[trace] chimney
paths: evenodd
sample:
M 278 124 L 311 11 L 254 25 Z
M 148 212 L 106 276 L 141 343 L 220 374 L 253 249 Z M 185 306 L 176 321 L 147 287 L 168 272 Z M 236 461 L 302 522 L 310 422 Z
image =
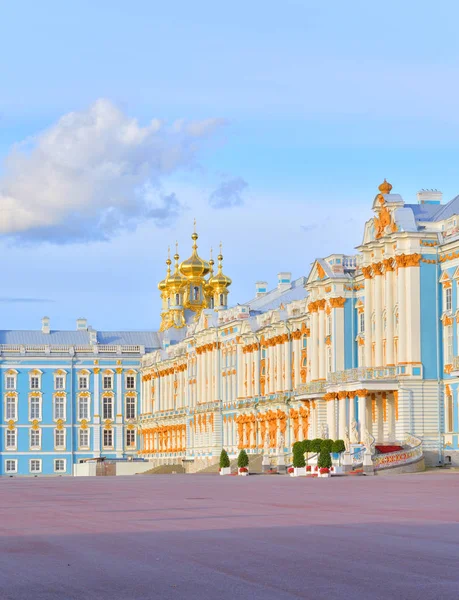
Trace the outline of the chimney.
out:
M 417 193 L 418 204 L 441 204 L 442 200 L 442 192 L 435 190 L 425 190 L 423 189 Z
M 87 323 L 87 319 L 85 318 L 78 318 L 76 322 L 77 330 L 78 331 L 86 331 L 88 328 Z
M 88 328 L 90 343 L 92 345 L 96 345 L 97 343 L 97 331 L 96 331 L 91 327 L 93 326 L 88 326 Z
M 266 294 L 267 292 L 268 282 L 264 281 L 260 281 L 256 282 L 256 298 L 258 298 Z
M 49 334 L 50 332 L 50 318 L 46 316 L 42 318 L 42 327 L 41 329 L 43 334 Z
M 281 272 L 279 273 L 278 274 L 278 289 L 281 291 L 285 291 L 291 287 L 291 272 Z

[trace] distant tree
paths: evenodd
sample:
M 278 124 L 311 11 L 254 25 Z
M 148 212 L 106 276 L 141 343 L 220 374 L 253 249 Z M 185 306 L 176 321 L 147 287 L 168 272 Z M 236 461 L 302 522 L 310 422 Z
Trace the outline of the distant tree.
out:
M 227 451 L 224 449 L 222 449 L 220 456 L 220 468 L 226 468 L 230 467 L 230 460 Z
M 249 458 L 246 451 L 242 449 L 239 454 L 238 457 L 237 464 L 239 468 L 246 467 L 248 466 L 249 462 Z

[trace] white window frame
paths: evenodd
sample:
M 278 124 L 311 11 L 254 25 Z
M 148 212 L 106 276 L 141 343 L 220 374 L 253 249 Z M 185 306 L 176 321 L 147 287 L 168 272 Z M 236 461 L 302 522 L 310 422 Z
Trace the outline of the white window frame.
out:
M 15 391 L 17 386 L 17 375 L 7 374 L 5 377 L 5 390 L 8 391 Z M 11 380 L 12 382 L 12 386 L 8 385 Z
M 135 419 L 137 414 L 137 408 L 136 397 L 134 396 L 126 396 L 125 401 L 125 418 L 128 419 Z M 134 415 L 129 417 L 128 412 L 128 403 L 131 403 L 131 400 L 133 403 Z
M 29 420 L 31 421 L 36 420 L 41 421 L 42 419 L 42 400 L 41 396 L 37 395 L 33 395 L 29 397 Z M 38 400 L 38 416 L 33 416 L 32 413 L 32 400 L 36 400 L 34 399 Z
M 62 396 L 54 396 L 53 401 L 53 420 L 57 420 L 59 419 L 66 420 L 66 397 Z
M 9 459 L 9 458 L 5 460 L 5 474 L 8 474 L 17 473 L 18 464 L 18 460 L 16 459 Z M 14 466 L 14 467 L 15 468 L 11 469 L 8 468 L 10 464 Z
M 112 396 L 103 396 L 102 399 L 102 412 L 103 418 L 104 420 L 109 419 L 113 419 L 114 407 L 114 400 Z M 110 408 L 110 416 L 108 416 L 108 410 L 106 414 L 106 401 L 109 402 Z
M 136 389 L 136 376 L 132 374 L 128 374 L 130 375 L 126 375 L 125 380 L 125 389 L 131 391 Z M 131 379 L 133 384 L 131 387 L 129 384 L 129 383 Z
M 62 458 L 57 458 L 53 460 L 54 468 L 54 472 L 57 473 L 65 473 L 66 471 L 66 459 Z M 62 463 L 63 465 L 63 469 L 57 469 L 57 463 Z
M 79 374 L 78 377 L 78 389 L 81 391 L 85 391 L 89 390 L 89 380 L 88 375 L 84 374 Z
M 54 449 L 57 450 L 65 450 L 66 448 L 66 432 L 65 428 L 59 429 L 56 428 L 54 431 Z M 58 445 L 57 441 L 57 437 L 58 435 L 62 435 L 63 439 L 63 443 Z
M 109 390 L 113 390 L 113 375 L 109 374 L 105 374 L 102 378 L 102 389 L 105 391 Z M 106 379 L 109 384 L 109 386 L 106 385 Z
M 445 288 L 444 303 L 444 311 L 450 313 L 452 310 L 452 286 L 450 285 L 449 287 Z
M 7 451 L 16 450 L 17 448 L 17 430 L 16 428 L 11 430 L 7 428 L 6 430 L 5 428 L 5 448 Z M 14 443 L 8 443 L 8 437 L 10 436 L 14 436 Z
M 78 432 L 78 443 L 79 449 L 81 449 L 85 450 L 90 448 L 90 433 L 89 429 L 82 429 L 80 428 Z M 83 435 L 87 437 L 87 443 L 85 444 L 82 443 L 82 435 Z
M 30 375 L 29 378 L 29 386 L 30 390 L 37 391 L 41 390 L 41 375 Z M 36 381 L 36 387 L 34 384 Z
M 90 397 L 88 396 L 80 396 L 78 399 L 78 419 L 79 421 L 84 420 L 89 420 L 90 418 Z M 86 410 L 81 410 L 84 408 Z
M 29 432 L 29 449 L 32 450 L 41 450 L 42 442 L 42 432 L 41 428 L 37 429 L 33 429 L 31 428 Z M 38 435 L 38 445 L 33 445 L 32 442 L 32 436 L 35 436 L 33 435 Z
M 64 391 L 66 386 L 65 377 L 64 375 L 55 375 L 54 382 L 54 389 L 57 391 Z
M 9 421 L 10 420 L 17 421 L 18 417 L 18 400 L 17 396 L 6 396 L 5 401 L 5 420 Z M 10 413 L 10 407 L 11 409 L 10 403 L 13 409 L 13 413 Z
M 113 429 L 103 429 L 103 433 L 102 437 L 103 447 L 105 449 L 111 449 L 114 447 L 113 444 Z M 106 434 L 110 434 L 111 440 L 111 444 L 106 444 L 105 442 L 105 438 Z
M 42 471 L 42 459 L 38 459 L 34 458 L 36 459 L 30 459 L 29 462 L 29 472 L 32 473 L 41 473 Z M 32 469 L 32 465 L 39 467 L 36 469 Z M 37 465 L 34 464 L 37 463 Z
M 445 344 L 444 349 L 445 353 L 444 360 L 445 364 L 452 364 L 453 358 L 454 349 L 453 344 L 453 326 L 449 325 L 444 328 L 445 340 Z
M 125 445 L 126 449 L 135 449 L 137 444 L 136 436 L 136 432 L 135 429 L 126 429 L 125 440 Z M 133 443 L 132 445 L 128 444 L 128 437 L 131 433 L 133 436 Z

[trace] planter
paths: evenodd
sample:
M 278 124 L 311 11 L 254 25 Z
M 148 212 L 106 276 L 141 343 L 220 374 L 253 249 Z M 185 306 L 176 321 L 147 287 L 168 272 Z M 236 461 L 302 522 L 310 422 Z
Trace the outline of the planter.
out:
M 328 473 L 322 473 L 322 475 L 319 471 L 318 473 L 318 477 L 323 478 L 329 478 L 331 477 L 331 473 L 330 472 Z
M 244 467 L 238 469 L 238 475 L 243 476 L 248 476 L 249 474 L 248 468 Z
M 219 474 L 222 475 L 231 475 L 231 467 L 226 467 L 228 468 L 220 468 Z
M 333 469 L 332 472 L 333 475 L 342 474 L 344 473 L 343 467 L 341 466 L 335 466 L 335 465 L 331 468 Z
M 291 476 L 296 477 L 306 476 L 307 472 L 306 469 L 306 467 L 296 468 L 294 466 L 292 474 L 291 472 L 290 474 Z

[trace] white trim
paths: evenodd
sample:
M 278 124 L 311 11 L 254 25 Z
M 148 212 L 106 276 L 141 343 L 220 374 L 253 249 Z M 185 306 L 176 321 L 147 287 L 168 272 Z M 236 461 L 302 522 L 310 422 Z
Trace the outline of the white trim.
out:
M 29 473 L 41 473 L 42 471 L 42 459 L 39 459 L 33 458 L 29 460 Z M 38 461 L 39 463 L 39 470 L 32 470 L 32 462 L 34 461 Z
M 4 474 L 14 474 L 18 472 L 18 460 L 16 459 L 11 459 L 9 458 L 4 460 Z M 10 462 L 14 463 L 14 470 L 8 470 L 7 467 L 7 463 Z
M 53 469 L 55 473 L 65 473 L 67 470 L 67 463 L 66 459 L 62 458 L 55 458 L 53 461 Z M 61 470 L 57 470 L 56 467 L 56 462 L 58 461 L 62 461 L 63 463 L 64 468 Z

